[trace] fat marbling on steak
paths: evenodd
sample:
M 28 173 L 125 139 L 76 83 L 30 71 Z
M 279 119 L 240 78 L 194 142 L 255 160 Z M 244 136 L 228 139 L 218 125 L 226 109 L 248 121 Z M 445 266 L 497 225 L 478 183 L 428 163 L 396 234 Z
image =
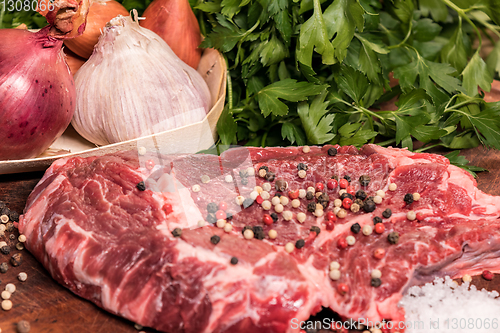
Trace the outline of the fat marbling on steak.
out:
M 489 196 L 477 189 L 475 180 L 465 171 L 449 164 L 447 159 L 438 155 L 412 153 L 406 150 L 367 145 L 359 150 L 351 146 L 311 147 L 309 153 L 300 148 L 239 148 L 228 150 L 219 157 L 212 155 L 161 156 L 157 154 L 140 155 L 132 151 L 99 157 L 61 159 L 52 164 L 29 198 L 18 228 L 27 238 L 27 247 L 59 283 L 103 308 L 145 326 L 168 332 L 297 332 L 291 323 L 305 320 L 327 306 L 344 318 L 358 319 L 404 321 L 404 309 L 397 307 L 403 293 L 409 286 L 431 281 L 437 276 L 459 277 L 466 273 L 479 274 L 484 268 L 500 273 L 500 197 Z M 364 190 L 369 198 L 360 204 L 369 211 L 377 190 L 385 190 L 385 196 L 372 212 L 347 210 L 347 216 L 329 223 L 340 188 L 330 179 L 335 176 L 339 180 L 350 177 L 349 192 Z M 368 234 L 352 232 L 351 225 L 373 226 L 376 216 L 381 218 L 385 231 Z M 306 195 L 296 190 L 314 187 L 320 192 L 322 183 L 328 198 Z M 284 212 L 273 214 L 277 205 L 267 211 L 262 208 L 279 195 Z M 212 222 L 225 215 L 233 229 L 225 231 Z M 329 271 L 332 260 L 339 263 L 340 278 L 332 281 Z M 242 233 L 245 227 L 253 227 L 254 239 L 245 239 Z M 381 271 L 380 283 L 373 283 L 371 273 L 375 268 Z M 406 194 L 420 193 L 419 201 L 404 201 Z M 319 200 L 325 207 L 323 212 L 309 212 Z M 285 244 L 299 244 L 290 254 L 285 249 Z M 399 241 L 388 241 L 390 232 L 399 234 Z M 354 236 L 355 243 L 351 245 L 346 245 L 346 236 Z M 416 212 L 417 220 L 408 220 L 408 211 Z M 278 233 L 274 240 L 267 235 L 271 228 Z M 381 215 L 388 207 L 393 214 L 387 218 Z M 299 223 L 298 212 L 305 212 L 305 221 Z M 360 176 L 369 176 L 369 180 L 360 184 Z M 305 178 L 299 177 L 299 169 L 305 169 Z M 395 191 L 388 190 L 391 183 L 398 185 Z M 213 216 L 220 207 L 226 210 Z M 292 220 L 283 219 L 291 213 Z

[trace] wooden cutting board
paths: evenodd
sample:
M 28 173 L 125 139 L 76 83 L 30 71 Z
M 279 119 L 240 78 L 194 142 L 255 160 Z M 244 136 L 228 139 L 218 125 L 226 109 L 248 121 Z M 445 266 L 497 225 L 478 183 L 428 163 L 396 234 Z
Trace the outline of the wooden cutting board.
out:
M 1 239 L 9 242 L 13 247 L 10 255 L 0 255 L 0 262 L 8 261 L 13 253 L 21 252 L 23 256 L 23 263 L 18 267 L 9 266 L 8 272 L 0 275 L 0 290 L 4 289 L 6 283 L 14 283 L 18 288 L 11 298 L 14 307 L 9 311 L 0 310 L 0 327 L 2 333 L 12 333 L 17 332 L 16 325 L 20 320 L 28 320 L 31 325 L 31 332 L 38 333 L 66 333 L 79 332 L 105 333 L 138 332 L 133 323 L 105 312 L 93 304 L 76 296 L 55 282 L 27 250 L 17 251 L 14 245 L 18 241 L 8 239 L 9 233 Z M 0 200 L 5 202 L 9 208 L 21 213 L 24 207 L 28 195 L 43 175 L 42 172 L 5 175 L 0 175 Z M 465 150 L 461 154 L 470 160 L 472 164 L 486 168 L 490 172 L 481 172 L 477 180 L 479 188 L 489 194 L 500 195 L 500 151 L 477 148 Z M 489 290 L 500 290 L 500 275 L 495 275 L 494 281 L 487 282 L 479 276 L 473 278 L 473 283 L 480 288 L 485 288 Z M 29 276 L 26 282 L 20 282 L 16 276 L 21 272 L 25 272 Z M 146 332 L 156 332 L 152 330 L 142 329 Z

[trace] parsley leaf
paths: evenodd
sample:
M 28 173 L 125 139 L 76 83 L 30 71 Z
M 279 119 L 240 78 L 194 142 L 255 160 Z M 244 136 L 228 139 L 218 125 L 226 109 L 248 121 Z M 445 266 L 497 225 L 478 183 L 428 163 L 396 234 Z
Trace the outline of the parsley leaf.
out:
M 467 171 L 475 178 L 477 178 L 477 174 L 474 172 L 476 172 L 489 171 L 485 169 L 480 167 L 468 165 L 469 161 L 464 157 L 459 155 L 460 151 L 456 150 L 445 155 L 444 156 L 449 159 L 450 163 Z
M 328 110 L 327 109 L 329 103 L 324 101 L 327 94 L 327 90 L 325 90 L 315 98 L 310 105 L 306 102 L 300 103 L 297 108 L 297 111 L 305 131 L 309 143 L 316 144 L 323 144 L 333 139 L 335 135 L 329 132 L 333 129 L 332 123 L 335 117 L 333 114 L 327 114 Z
M 228 106 L 226 105 L 221 114 L 217 123 L 217 131 L 222 144 L 225 145 L 229 145 L 236 141 L 237 125 L 233 118 Z
M 287 122 L 282 125 L 281 132 L 283 140 L 284 139 L 288 139 L 293 145 L 296 141 L 297 145 L 301 146 L 306 144 L 306 137 L 304 133 L 300 127 L 295 124 L 291 122 Z
M 490 91 L 493 78 L 490 73 L 484 60 L 480 57 L 478 52 L 476 52 L 462 73 L 463 75 L 463 85 L 465 90 L 469 96 L 475 96 L 479 94 L 478 89 L 479 85 L 484 91 Z

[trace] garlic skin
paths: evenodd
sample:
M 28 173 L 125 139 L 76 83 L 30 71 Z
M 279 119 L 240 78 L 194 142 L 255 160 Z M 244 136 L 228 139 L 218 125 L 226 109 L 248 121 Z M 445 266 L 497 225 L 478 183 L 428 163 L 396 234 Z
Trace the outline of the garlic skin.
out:
M 199 73 L 179 59 L 163 39 L 150 30 L 140 27 L 137 21 L 137 14 L 134 10 L 135 19 L 119 15 L 107 24 L 92 55 L 74 76 L 77 96 L 76 109 L 72 122 L 73 127 L 86 139 L 98 145 L 103 145 L 125 141 L 188 125 L 203 120 L 212 106 L 209 88 Z

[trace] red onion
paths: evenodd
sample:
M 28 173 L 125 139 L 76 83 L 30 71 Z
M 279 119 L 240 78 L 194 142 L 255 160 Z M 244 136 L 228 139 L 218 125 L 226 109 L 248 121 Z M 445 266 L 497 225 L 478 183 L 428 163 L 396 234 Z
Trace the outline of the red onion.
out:
M 0 29 L 0 39 L 3 45 L 0 49 L 0 118 L 3 125 L 0 131 L 0 160 L 9 160 L 36 157 L 45 151 L 64 131 L 69 124 L 74 113 L 76 96 L 74 82 L 64 58 L 62 50 L 62 45 L 65 38 L 77 36 L 83 32 L 85 25 L 85 19 L 88 12 L 89 0 L 80 1 L 72 0 L 55 0 L 55 10 L 51 12 L 48 19 L 51 24 L 35 33 L 24 30 L 14 29 Z

